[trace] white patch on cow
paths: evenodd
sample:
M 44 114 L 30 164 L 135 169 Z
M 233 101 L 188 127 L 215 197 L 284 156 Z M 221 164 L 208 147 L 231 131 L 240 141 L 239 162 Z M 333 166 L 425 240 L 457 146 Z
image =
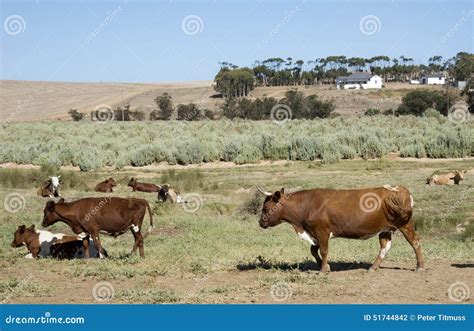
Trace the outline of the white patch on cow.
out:
M 380 252 L 379 256 L 383 259 L 390 249 L 391 247 L 391 241 L 387 241 L 386 246 L 386 247 L 380 250 Z
M 34 258 L 33 257 L 32 253 L 30 253 L 26 255 L 25 258 L 30 259 Z
M 179 195 L 177 195 L 176 199 L 176 203 L 180 204 L 185 202 L 181 196 Z
M 329 239 L 336 238 L 333 234 L 334 233 L 330 232 L 329 237 Z
M 301 233 L 299 231 L 298 234 L 301 240 L 305 240 L 312 244 L 312 245 L 316 245 L 315 244 L 312 237 L 306 232 L 305 231 Z
M 88 236 L 88 234 L 84 232 L 82 232 L 77 235 L 80 240 L 81 238 L 81 240 Z
M 53 233 L 48 231 L 42 230 L 35 230 L 38 235 L 38 238 L 40 247 L 40 251 L 39 256 L 42 257 L 46 257 L 50 255 L 50 250 L 51 246 L 60 240 L 64 235 L 65 234 L 59 233 Z
M 390 191 L 398 192 L 398 186 L 396 186 L 394 187 L 388 184 L 386 184 L 382 186 L 384 187 L 384 188 Z
M 106 257 L 101 253 L 99 251 L 99 257 L 100 259 L 104 259 Z
M 140 229 L 139 228 L 137 225 L 132 224 L 131 228 L 133 232 L 139 232 Z
M 412 195 L 410 195 L 410 204 L 413 209 L 414 206 L 414 200 Z
M 59 176 L 57 177 L 50 177 L 51 179 L 52 184 L 55 189 L 59 187 Z

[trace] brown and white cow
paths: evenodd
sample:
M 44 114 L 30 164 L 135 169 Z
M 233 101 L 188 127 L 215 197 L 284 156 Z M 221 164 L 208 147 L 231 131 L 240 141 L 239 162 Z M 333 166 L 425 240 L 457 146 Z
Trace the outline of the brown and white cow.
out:
M 26 246 L 29 252 L 25 257 L 28 258 L 44 258 L 49 257 L 73 259 L 74 258 L 84 258 L 84 253 L 82 240 L 77 236 L 66 235 L 61 233 L 53 233 L 49 231 L 35 229 L 35 224 L 28 227 L 22 225 L 17 228 L 14 234 L 14 237 L 11 246 L 15 248 L 18 247 Z M 98 257 L 98 250 L 90 249 L 90 257 Z
M 378 235 L 380 244 L 380 251 L 369 271 L 378 269 L 383 259 L 391 247 L 391 236 L 394 231 L 400 230 L 415 251 L 417 262 L 417 270 L 422 270 L 424 263 L 419 238 L 415 232 L 412 217 L 413 198 L 407 189 L 400 186 L 395 187 L 386 186 L 382 187 L 347 190 L 317 189 L 306 190 L 295 192 L 286 192 L 282 189 L 273 193 L 265 191 L 258 186 L 259 191 L 266 195 L 259 223 L 262 228 L 267 228 L 286 222 L 292 225 L 294 229 L 302 239 L 311 243 L 311 252 L 323 272 L 329 272 L 328 255 L 329 239 L 333 237 L 356 239 L 366 239 Z
M 170 188 L 168 184 L 160 185 L 160 189 L 158 193 L 158 202 L 164 202 L 168 201 L 172 203 L 178 203 L 176 204 L 186 203 L 186 201 L 182 198 L 180 194 L 177 190 Z
M 459 185 L 460 181 L 465 179 L 464 178 L 464 174 L 467 172 L 464 170 L 457 170 L 453 171 L 445 172 L 440 172 L 432 174 L 429 178 L 428 176 L 426 183 L 430 185 L 452 185 L 454 184 Z
M 90 235 L 96 248 L 102 257 L 107 255 L 100 242 L 99 233 L 101 232 L 116 237 L 131 229 L 135 242 L 134 246 L 132 250 L 132 254 L 139 248 L 140 256 L 144 258 L 143 236 L 141 232 L 142 225 L 146 211 L 148 210 L 150 219 L 150 230 L 153 226 L 152 213 L 148 203 L 145 199 L 131 198 L 105 197 L 103 198 L 85 198 L 66 203 L 63 198 L 56 203 L 53 201 L 48 201 L 44 209 L 44 215 L 42 226 L 46 227 L 61 221 L 69 225 L 74 233 L 82 238 L 86 256 L 89 256 L 89 242 L 86 237 Z
M 149 192 L 147 193 L 154 192 L 159 192 L 161 187 L 154 184 L 148 183 L 142 183 L 138 182 L 135 178 L 132 177 L 129 182 L 127 186 L 133 187 L 132 188 L 133 192 L 137 191 L 144 192 Z
M 113 192 L 113 188 L 117 185 L 114 179 L 111 177 L 99 183 L 95 186 L 94 191 L 99 192 L 107 193 L 111 193 Z
M 37 195 L 44 197 L 48 197 L 52 198 L 61 196 L 60 195 L 59 188 L 63 183 L 60 178 L 62 176 L 53 176 L 48 178 L 48 180 L 44 182 L 37 192 Z

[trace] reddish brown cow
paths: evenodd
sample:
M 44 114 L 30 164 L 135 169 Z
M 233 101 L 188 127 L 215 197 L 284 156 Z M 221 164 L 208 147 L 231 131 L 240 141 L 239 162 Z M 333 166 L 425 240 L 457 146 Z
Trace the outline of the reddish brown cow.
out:
M 133 191 L 136 192 L 134 191 L 149 192 L 147 193 L 154 192 L 158 192 L 160 191 L 160 187 L 154 184 L 148 183 L 143 183 L 137 182 L 137 180 L 133 178 L 131 178 L 128 184 L 128 186 L 132 187 Z
M 48 201 L 44 209 L 44 215 L 42 226 L 47 227 L 59 221 L 61 221 L 69 225 L 74 233 L 83 238 L 84 251 L 87 258 L 89 255 L 89 247 L 87 237 L 90 233 L 94 245 L 102 256 L 108 256 L 100 242 L 99 233 L 102 232 L 115 237 L 124 233 L 130 229 L 135 239 L 135 243 L 131 253 L 133 254 L 138 247 L 140 252 L 140 256 L 144 258 L 143 236 L 141 232 L 142 223 L 147 209 L 148 209 L 150 220 L 150 229 L 153 225 L 152 214 L 148 201 L 142 199 L 132 198 L 104 197 L 106 198 L 85 198 L 66 203 L 62 198 L 57 204 L 53 201 Z
M 289 222 L 301 238 L 311 243 L 311 252 L 323 272 L 329 272 L 328 254 L 329 238 L 334 237 L 357 239 L 366 239 L 378 234 L 380 245 L 380 251 L 369 271 L 377 270 L 391 246 L 391 236 L 394 231 L 400 230 L 415 251 L 417 262 L 417 270 L 422 269 L 424 265 L 419 238 L 415 232 L 412 217 L 413 198 L 407 189 L 401 186 L 395 187 L 385 186 L 383 187 L 349 190 L 316 189 L 293 192 L 286 192 L 282 189 L 273 193 L 265 191 L 258 187 L 259 191 L 266 195 L 259 224 L 263 228 L 273 227 L 283 222 Z
M 113 192 L 113 187 L 115 187 L 117 185 L 114 179 L 113 178 L 109 178 L 99 183 L 95 186 L 94 191 L 98 192 L 109 193 Z

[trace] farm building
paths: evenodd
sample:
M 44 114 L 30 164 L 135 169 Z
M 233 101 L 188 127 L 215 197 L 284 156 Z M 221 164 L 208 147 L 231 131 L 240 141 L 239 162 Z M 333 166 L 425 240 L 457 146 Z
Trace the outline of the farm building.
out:
M 383 84 L 382 77 L 368 73 L 353 73 L 348 76 L 341 76 L 336 78 L 336 83 L 337 89 L 380 89 Z
M 444 85 L 445 83 L 445 77 L 441 74 L 436 74 L 432 75 L 426 75 L 421 77 L 420 82 L 421 84 L 430 85 Z

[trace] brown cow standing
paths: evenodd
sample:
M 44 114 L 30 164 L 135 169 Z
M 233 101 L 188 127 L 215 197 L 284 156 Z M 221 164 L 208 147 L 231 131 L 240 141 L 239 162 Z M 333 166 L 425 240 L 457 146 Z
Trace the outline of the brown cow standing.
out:
M 377 269 L 391 246 L 391 235 L 396 229 L 400 230 L 415 251 L 417 262 L 417 270 L 422 270 L 424 263 L 419 239 L 415 232 L 412 217 L 413 198 L 407 189 L 400 186 L 396 187 L 384 186 L 385 187 L 349 190 L 316 189 L 285 193 L 284 188 L 273 193 L 265 191 L 258 187 L 259 191 L 266 195 L 259 224 L 263 228 L 273 227 L 283 222 L 289 222 L 301 238 L 312 243 L 311 252 L 323 272 L 329 272 L 328 255 L 329 238 L 336 237 L 358 239 L 367 239 L 378 234 L 380 245 L 380 251 L 369 271 Z M 317 254 L 319 249 L 321 257 Z
M 158 192 L 160 191 L 160 187 L 154 184 L 148 183 L 143 183 L 137 182 L 137 180 L 133 178 L 131 178 L 127 186 L 133 187 L 132 188 L 134 192 L 137 191 L 146 192 L 150 193 L 151 192 Z
M 73 232 L 83 238 L 84 251 L 87 258 L 89 255 L 89 243 L 87 239 L 87 235 L 91 235 L 94 245 L 102 256 L 108 256 L 100 242 L 99 233 L 101 232 L 116 237 L 124 233 L 130 229 L 135 239 L 135 243 L 131 253 L 133 254 L 138 247 L 140 252 L 140 256 L 144 258 L 143 236 L 141 232 L 142 223 L 147 209 L 148 209 L 150 220 L 150 230 L 153 226 L 152 213 L 149 205 L 147 201 L 142 199 L 132 198 L 104 197 L 106 198 L 86 198 L 66 203 L 62 198 L 57 204 L 53 201 L 48 201 L 44 209 L 44 215 L 42 226 L 47 227 L 59 221 L 63 222 L 70 226 Z
M 99 183 L 95 186 L 94 191 L 99 192 L 108 193 L 112 193 L 113 191 L 113 187 L 115 187 L 117 185 L 114 179 L 113 178 L 109 178 Z

